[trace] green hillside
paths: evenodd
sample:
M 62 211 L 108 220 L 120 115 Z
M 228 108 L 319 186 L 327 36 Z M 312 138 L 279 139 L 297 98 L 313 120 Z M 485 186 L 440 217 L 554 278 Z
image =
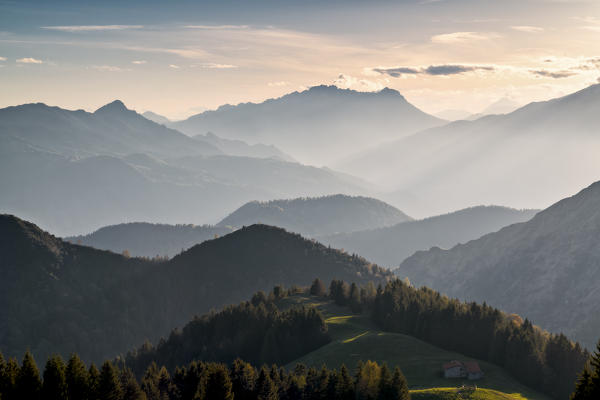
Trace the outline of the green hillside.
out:
M 441 367 L 443 363 L 456 359 L 465 361 L 470 359 L 458 353 L 446 351 L 410 336 L 400 334 L 384 332 L 377 329 L 366 315 L 354 315 L 346 308 L 337 306 L 332 302 L 320 298 L 308 296 L 294 296 L 282 300 L 282 307 L 298 304 L 311 304 L 317 306 L 325 316 L 332 342 L 286 365 L 290 368 L 297 363 L 303 363 L 309 366 L 320 366 L 324 364 L 331 368 L 336 368 L 343 363 L 347 366 L 353 368 L 359 360 L 373 360 L 379 363 L 385 362 L 391 367 L 399 366 L 404 373 L 410 386 L 415 392 L 415 399 L 454 399 L 457 394 L 455 388 L 463 384 L 470 385 L 474 382 L 459 379 L 449 380 L 442 377 Z M 501 368 L 493 364 L 477 360 L 486 376 L 475 383 L 480 387 L 494 390 L 477 389 L 476 397 L 465 397 L 476 399 L 548 399 L 543 395 L 538 393 L 521 384 Z M 435 388 L 436 390 L 418 390 Z

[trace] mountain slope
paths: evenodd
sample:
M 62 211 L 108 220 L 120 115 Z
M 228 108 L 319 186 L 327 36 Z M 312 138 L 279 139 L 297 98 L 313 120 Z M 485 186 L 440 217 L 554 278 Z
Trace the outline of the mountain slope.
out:
M 507 204 L 520 208 L 543 208 L 583 188 L 600 176 L 600 162 L 597 156 L 600 146 L 600 138 L 597 134 L 597 128 L 600 124 L 600 85 L 594 85 L 571 95 L 549 101 L 529 104 L 509 114 L 487 116 L 474 121 L 457 121 L 442 127 L 430 129 L 404 139 L 383 144 L 376 148 L 360 152 L 342 162 L 334 164 L 335 168 L 383 185 L 416 194 L 427 200 L 428 205 L 422 209 L 412 209 L 404 206 L 400 199 L 382 197 L 387 201 L 404 209 L 412 215 L 429 215 L 442 213 L 476 204 Z
M 218 225 L 238 227 L 259 223 L 277 226 L 305 235 L 325 235 L 337 232 L 350 232 L 359 230 L 393 225 L 400 222 L 408 221 L 412 219 L 397 209 L 385 203 L 375 199 L 363 197 L 354 197 L 342 195 L 335 195 L 317 198 L 300 198 L 289 200 L 275 200 L 267 202 L 260 202 L 254 201 L 246 204 L 222 220 Z
M 121 253 L 126 250 L 132 257 L 170 257 L 199 243 L 230 233 L 233 230 L 226 227 L 186 225 L 176 225 L 141 223 L 125 223 L 101 228 L 87 235 L 73 236 L 64 239 L 69 242 L 92 247 L 117 253 Z
M 28 104 L 0 109 L 0 136 L 13 137 L 36 147 L 68 156 L 110 155 L 117 156 L 133 153 L 149 153 L 163 156 L 208 155 L 223 154 L 220 150 L 209 143 L 191 139 L 181 133 L 146 119 L 132 110 L 128 110 L 121 101 L 117 100 L 100 108 L 93 113 L 89 113 L 82 110 L 74 111 L 65 110 L 57 107 L 51 107 L 41 103 Z
M 273 158 L 290 162 L 296 162 L 293 158 L 272 145 L 265 145 L 261 143 L 250 145 L 241 140 L 225 139 L 219 137 L 210 132 L 204 135 L 195 135 L 193 138 L 209 143 L 220 149 L 229 155 L 263 158 Z
M 293 285 L 308 285 L 316 276 L 328 281 L 335 278 L 362 282 L 387 279 L 389 273 L 359 258 L 338 252 L 278 228 L 258 225 L 239 230 L 229 235 L 197 245 L 167 262 L 152 262 L 142 259 L 128 258 L 109 252 L 67 243 L 14 216 L 0 215 L 0 304 L 0 347 L 7 356 L 21 355 L 28 347 L 40 360 L 57 351 L 65 357 L 72 352 L 80 353 L 85 359 L 96 361 L 112 357 L 142 343 L 147 339 L 154 341 L 197 315 L 214 308 L 244 300 L 259 290 L 269 290 L 276 284 Z
M 385 89 L 376 93 L 367 93 L 341 89 L 334 86 L 322 86 L 313 87 L 303 92 L 295 92 L 276 99 L 271 99 L 259 104 L 246 103 L 235 106 L 228 105 L 190 117 L 186 120 L 174 123 L 173 127 L 190 135 L 204 134 L 210 132 L 227 139 L 240 139 L 250 143 L 262 143 L 274 145 L 302 162 L 319 165 L 330 164 L 332 160 L 386 140 L 396 139 L 429 127 L 441 125 L 443 121 L 420 111 L 395 90 Z
M 550 331 L 561 331 L 591 347 L 597 340 L 597 334 L 600 329 L 600 316 L 597 311 L 597 306 L 600 302 L 600 254 L 596 239 L 600 234 L 600 183 L 595 183 L 574 196 L 563 200 L 538 214 L 530 221 L 509 226 L 497 232 L 448 250 L 432 249 L 426 252 L 418 252 L 403 262 L 395 273 L 402 277 L 407 276 L 415 284 L 428 286 L 453 296 L 476 301 L 485 301 L 508 312 L 513 312 L 532 319 Z
M 485 234 L 496 231 L 503 227 L 514 223 L 527 221 L 536 214 L 537 210 L 516 210 L 504 207 L 490 206 L 478 206 L 447 214 L 420 220 L 401 223 L 393 226 L 375 229 L 317 237 L 318 241 L 336 248 L 342 248 L 350 252 L 359 254 L 383 266 L 397 266 L 406 258 L 418 250 L 426 250 L 436 246 L 444 248 L 449 248 L 459 243 L 475 239 Z

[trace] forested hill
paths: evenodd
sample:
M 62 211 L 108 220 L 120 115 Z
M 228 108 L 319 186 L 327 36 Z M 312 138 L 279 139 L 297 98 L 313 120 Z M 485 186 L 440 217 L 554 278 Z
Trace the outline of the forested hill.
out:
M 221 221 L 218 225 L 238 227 L 259 223 L 277 226 L 305 235 L 326 235 L 338 232 L 350 232 L 389 226 L 412 220 L 411 218 L 396 208 L 377 199 L 359 196 L 338 195 L 309 198 L 299 198 L 287 200 L 276 200 L 265 202 L 249 202 L 238 209 Z
M 277 228 L 260 225 L 251 226 L 228 235 L 196 246 L 167 262 L 155 262 L 138 258 L 129 258 L 109 252 L 65 242 L 14 216 L 2 215 L 0 219 L 0 304 L 0 347 L 7 356 L 20 356 L 28 348 L 41 360 L 54 352 L 66 356 L 76 351 L 86 360 L 98 361 L 128 350 L 147 340 L 154 341 L 192 318 L 214 308 L 244 300 L 259 290 L 267 290 L 278 284 L 291 285 L 308 285 L 316 276 L 328 281 L 335 278 L 361 282 L 386 280 L 391 274 L 359 258 L 345 254 Z
M 74 236 L 65 238 L 69 242 L 93 247 L 99 249 L 108 250 L 119 253 L 127 251 L 131 256 L 150 257 L 172 257 L 176 254 L 191 247 L 196 244 L 230 233 L 233 229 L 226 227 L 220 227 L 205 225 L 182 224 L 178 225 L 158 224 L 137 222 L 139 223 L 127 223 L 108 226 L 99 229 L 87 235 Z
M 563 200 L 540 212 L 528 222 L 513 225 L 491 234 L 448 250 L 435 249 L 417 253 L 403 262 L 397 272 L 400 277 L 408 277 L 415 285 L 424 285 L 459 298 L 487 302 L 508 312 L 514 312 L 531 319 L 552 332 L 563 332 L 591 348 L 596 343 L 600 329 L 600 315 L 597 308 L 600 303 L 600 248 L 597 241 L 600 236 L 600 182 L 596 182 L 572 197 Z

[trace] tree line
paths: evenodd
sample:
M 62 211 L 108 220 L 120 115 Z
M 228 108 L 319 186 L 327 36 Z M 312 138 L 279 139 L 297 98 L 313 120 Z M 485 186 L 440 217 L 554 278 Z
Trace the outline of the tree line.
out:
M 597 345 L 596 350 L 585 367 L 578 380 L 574 391 L 571 397 L 571 400 L 595 400 L 600 399 L 600 340 Z
M 289 371 L 275 364 L 256 368 L 249 363 L 236 358 L 230 365 L 221 363 L 193 361 L 184 366 L 179 366 L 170 372 L 163 366 L 159 368 L 156 363 L 151 363 L 139 381 L 130 368 L 106 360 L 99 370 L 93 363 L 87 368 L 83 361 L 74 353 L 66 363 L 60 356 L 52 356 L 47 362 L 41 375 L 32 354 L 27 351 L 20 366 L 13 357 L 6 362 L 0 353 L 0 399 L 7 400 L 252 400 L 409 400 L 410 396 L 406 380 L 400 369 L 390 370 L 386 364 L 380 365 L 373 361 L 359 362 L 353 374 L 343 365 L 338 369 L 329 369 L 324 366 L 320 369 L 308 368 L 302 364 L 297 364 L 293 370 Z
M 248 301 L 226 307 L 218 312 L 211 312 L 203 316 L 195 318 L 181 329 L 174 329 L 167 339 L 162 339 L 154 346 L 147 342 L 137 349 L 128 353 L 124 358 L 124 363 L 137 374 L 142 373 L 152 361 L 173 370 L 178 365 L 184 365 L 194 360 L 212 361 L 230 363 L 238 357 L 257 365 L 265 363 L 285 364 L 311 351 L 328 343 L 330 339 L 324 319 L 319 310 L 314 307 L 294 307 L 284 310 L 278 309 L 276 302 L 292 293 L 301 293 L 302 289 L 295 287 L 286 290 L 281 286 L 276 286 L 268 295 L 261 291 L 257 293 Z
M 568 398 L 573 389 L 573 385 L 589 357 L 589 353 L 578 344 L 571 341 L 562 334 L 551 334 L 535 326 L 528 320 L 522 320 L 519 316 L 506 314 L 485 304 L 468 303 L 446 297 L 435 291 L 424 287 L 418 289 L 403 281 L 397 279 L 375 289 L 370 285 L 361 288 L 356 285 L 337 280 L 331 282 L 327 295 L 337 304 L 350 307 L 356 312 L 369 312 L 372 319 L 382 330 L 410 335 L 447 350 L 455 351 L 471 357 L 489 361 L 504 368 L 521 382 L 554 398 Z M 325 295 L 323 283 L 315 281 L 311 287 L 311 293 Z

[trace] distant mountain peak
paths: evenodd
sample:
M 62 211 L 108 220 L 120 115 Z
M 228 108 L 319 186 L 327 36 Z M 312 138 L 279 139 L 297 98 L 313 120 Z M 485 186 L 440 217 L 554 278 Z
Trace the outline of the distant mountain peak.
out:
M 114 100 L 114 101 L 103 106 L 98 109 L 93 113 L 96 114 L 103 114 L 108 113 L 125 112 L 129 111 L 125 105 L 121 100 Z

